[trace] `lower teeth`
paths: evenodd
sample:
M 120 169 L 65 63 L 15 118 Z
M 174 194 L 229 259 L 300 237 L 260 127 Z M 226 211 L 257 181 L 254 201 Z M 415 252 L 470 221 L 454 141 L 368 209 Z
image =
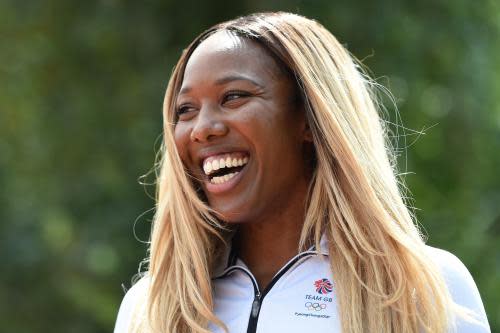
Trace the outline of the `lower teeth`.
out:
M 214 184 L 220 184 L 224 183 L 232 178 L 237 174 L 240 172 L 234 172 L 221 176 L 214 176 L 214 177 L 210 179 L 210 182 Z

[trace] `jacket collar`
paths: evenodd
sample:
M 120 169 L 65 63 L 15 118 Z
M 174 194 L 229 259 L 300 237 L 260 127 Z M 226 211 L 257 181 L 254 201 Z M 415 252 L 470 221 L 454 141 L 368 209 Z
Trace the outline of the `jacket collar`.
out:
M 242 262 L 237 256 L 232 245 L 232 241 L 231 240 L 225 248 L 216 265 L 212 276 L 216 277 L 222 275 L 224 271 L 233 266 L 237 266 L 243 264 Z M 328 250 L 328 241 L 326 236 L 324 232 L 320 240 L 320 247 L 317 251 L 315 245 L 311 246 L 308 250 L 298 253 L 297 255 L 308 252 L 324 255 L 329 255 Z

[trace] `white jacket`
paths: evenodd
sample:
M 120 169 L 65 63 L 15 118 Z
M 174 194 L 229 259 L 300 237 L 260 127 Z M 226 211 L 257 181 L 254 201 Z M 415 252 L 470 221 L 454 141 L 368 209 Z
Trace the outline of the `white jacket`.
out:
M 341 332 L 335 288 L 335 279 L 330 270 L 326 242 L 323 238 L 320 251 L 310 250 L 296 255 L 279 271 L 264 290 L 259 290 L 255 279 L 243 262 L 232 255 L 228 255 L 227 261 L 217 271 L 213 280 L 215 313 L 228 327 L 230 333 L 273 333 L 278 332 L 297 333 L 308 332 L 337 333 Z M 455 302 L 473 311 L 482 324 L 470 323 L 462 320 L 457 323 L 456 330 L 449 331 L 459 333 L 486 333 L 490 331 L 484 308 L 477 288 L 470 273 L 459 259 L 449 252 L 431 247 L 427 247 L 436 263 L 441 269 L 450 292 Z M 114 333 L 128 333 L 132 320 L 133 313 L 138 301 L 146 294 L 148 286 L 147 278 L 144 278 L 130 289 L 125 296 L 119 311 Z M 220 333 L 225 332 L 217 325 L 210 325 L 210 331 Z

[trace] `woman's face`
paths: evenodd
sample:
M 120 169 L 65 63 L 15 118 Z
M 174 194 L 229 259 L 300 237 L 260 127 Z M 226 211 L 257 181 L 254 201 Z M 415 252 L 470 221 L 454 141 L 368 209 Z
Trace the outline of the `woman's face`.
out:
M 218 213 L 220 218 L 227 222 L 246 222 L 264 219 L 275 214 L 293 202 L 292 199 L 309 179 L 303 157 L 303 144 L 307 137 L 304 112 L 296 100 L 294 82 L 280 68 L 274 59 L 257 43 L 222 31 L 214 34 L 200 44 L 193 53 L 187 63 L 181 88 L 176 103 L 178 118 L 175 128 L 175 143 L 181 158 L 189 173 L 197 179 L 211 207 Z

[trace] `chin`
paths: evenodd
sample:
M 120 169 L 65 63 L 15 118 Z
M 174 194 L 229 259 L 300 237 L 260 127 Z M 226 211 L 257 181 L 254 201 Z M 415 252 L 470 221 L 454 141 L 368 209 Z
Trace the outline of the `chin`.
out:
M 217 218 L 224 222 L 228 224 L 235 224 L 246 223 L 244 222 L 249 220 L 243 217 L 245 215 L 237 212 L 222 212 L 216 209 L 214 209 L 217 215 Z
M 249 211 L 247 207 L 222 207 L 219 205 L 214 205 L 210 204 L 210 207 L 214 210 L 216 215 L 218 219 L 228 224 L 238 224 L 245 223 L 251 221 L 256 217 L 251 212 L 256 211 L 254 210 Z
M 214 211 L 218 219 L 229 224 L 239 224 L 253 221 L 257 219 L 261 211 L 260 202 L 255 200 L 255 196 L 249 195 L 233 195 L 225 197 L 208 197 L 208 204 Z

